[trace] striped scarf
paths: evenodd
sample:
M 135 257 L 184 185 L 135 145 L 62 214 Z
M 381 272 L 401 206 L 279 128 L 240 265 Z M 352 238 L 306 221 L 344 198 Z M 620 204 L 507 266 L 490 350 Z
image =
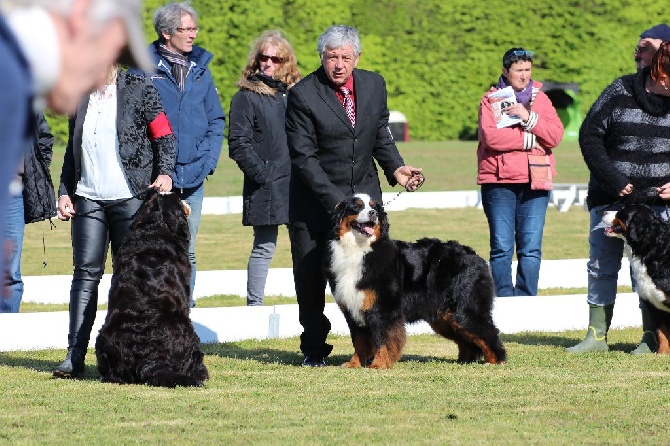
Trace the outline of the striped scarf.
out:
M 158 53 L 171 64 L 172 69 L 172 73 L 178 84 L 181 92 L 183 92 L 188 72 L 190 67 L 190 63 L 187 56 L 170 50 L 165 44 L 158 44 Z

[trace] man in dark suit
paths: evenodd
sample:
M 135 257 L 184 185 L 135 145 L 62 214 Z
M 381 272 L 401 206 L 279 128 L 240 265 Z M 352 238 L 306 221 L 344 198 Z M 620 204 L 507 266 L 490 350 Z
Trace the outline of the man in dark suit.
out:
M 375 159 L 390 185 L 400 184 L 410 190 L 417 189 L 419 169 L 405 165 L 392 138 L 388 125 L 387 93 L 384 79 L 376 73 L 356 69 L 359 60 L 361 49 L 358 31 L 350 26 L 331 26 L 320 36 L 317 47 L 322 66 L 295 85 L 289 92 L 286 119 L 286 129 L 292 164 L 292 172 L 289 202 L 289 232 L 293 262 L 293 271 L 299 310 L 299 319 L 303 329 L 300 348 L 305 356 L 303 365 L 314 367 L 323 366 L 333 347 L 325 342 L 330 328 L 330 322 L 324 314 L 326 279 L 322 268 L 328 233 L 331 228 L 331 215 L 337 204 L 346 197 L 356 193 L 366 193 L 381 203 L 382 197 Z

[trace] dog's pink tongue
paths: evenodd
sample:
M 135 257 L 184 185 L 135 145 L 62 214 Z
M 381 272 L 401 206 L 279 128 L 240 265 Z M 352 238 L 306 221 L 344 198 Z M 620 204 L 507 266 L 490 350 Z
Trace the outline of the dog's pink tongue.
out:
M 366 226 L 365 225 L 364 230 L 368 235 L 372 235 L 374 231 L 372 227 L 368 226 Z

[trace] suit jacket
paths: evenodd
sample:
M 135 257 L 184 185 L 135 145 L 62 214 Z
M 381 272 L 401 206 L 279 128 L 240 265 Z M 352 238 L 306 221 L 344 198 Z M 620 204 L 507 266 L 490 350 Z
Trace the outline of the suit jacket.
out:
M 119 69 L 117 83 L 117 132 L 119 143 L 119 153 L 125 175 L 134 195 L 144 191 L 161 174 L 174 177 L 175 153 L 174 135 L 170 129 L 164 129 L 167 122 L 159 94 L 149 78 L 132 74 Z M 76 186 L 81 176 L 82 139 L 84 121 L 88 107 L 89 98 L 88 94 L 80 103 L 74 116 L 69 119 L 69 135 L 61 175 L 58 196 L 67 195 L 73 198 L 76 191 Z M 161 131 L 156 135 L 152 135 L 152 123 L 157 123 Z
M 356 125 L 354 129 L 335 91 L 330 85 L 324 69 L 320 67 L 295 85 L 289 92 L 286 119 L 287 138 L 292 164 L 292 171 L 289 201 L 289 214 L 290 224 L 326 233 L 331 227 L 330 217 L 336 205 L 346 197 L 358 193 L 366 193 L 376 200 L 381 201 L 381 190 L 375 159 L 383 171 L 390 185 L 396 184 L 393 174 L 396 169 L 404 165 L 388 127 L 387 91 L 384 79 L 376 73 L 355 69 L 353 73 L 356 104 Z

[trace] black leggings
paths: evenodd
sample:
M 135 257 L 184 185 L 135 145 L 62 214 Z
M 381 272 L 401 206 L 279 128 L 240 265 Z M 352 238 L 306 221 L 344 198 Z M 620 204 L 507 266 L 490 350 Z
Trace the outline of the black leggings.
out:
M 71 231 L 74 271 L 70 294 L 68 347 L 77 347 L 85 351 L 88 345 L 92 328 L 96 315 L 98 296 L 98 286 L 104 271 L 108 247 L 111 242 L 112 260 L 129 231 L 134 216 L 142 203 L 141 199 L 98 201 L 76 195 L 74 202 L 75 215 L 71 221 Z M 96 210 L 97 211 L 84 215 L 76 216 Z

